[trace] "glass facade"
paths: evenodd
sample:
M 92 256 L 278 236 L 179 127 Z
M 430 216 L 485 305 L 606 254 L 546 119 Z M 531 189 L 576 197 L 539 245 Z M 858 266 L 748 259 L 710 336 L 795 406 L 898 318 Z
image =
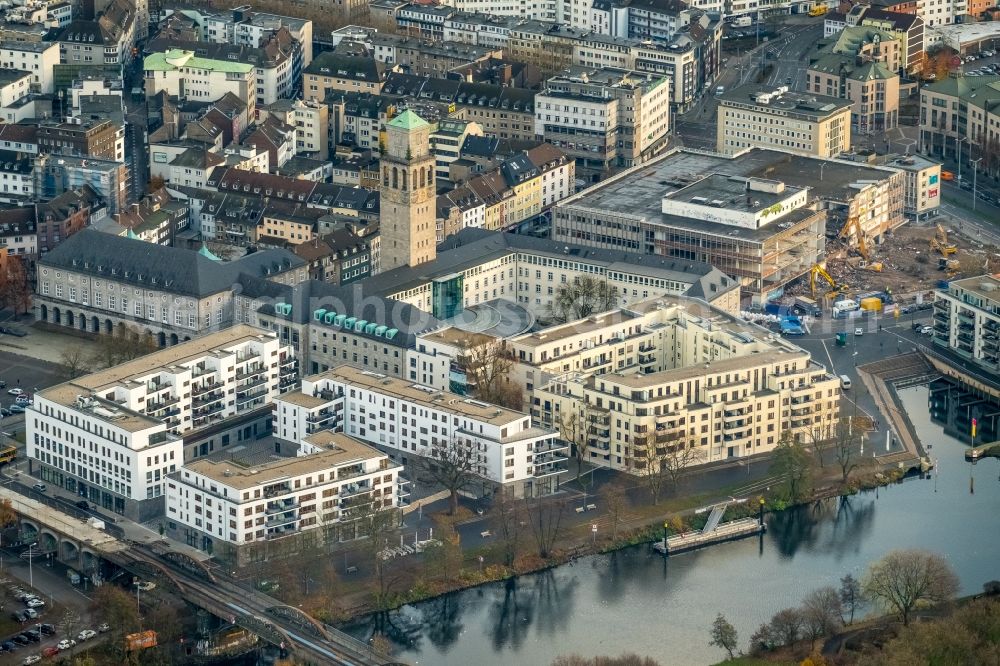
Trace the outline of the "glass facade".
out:
M 462 274 L 455 274 L 434 280 L 432 287 L 432 315 L 441 320 L 447 320 L 461 313 L 464 308 L 464 279 Z

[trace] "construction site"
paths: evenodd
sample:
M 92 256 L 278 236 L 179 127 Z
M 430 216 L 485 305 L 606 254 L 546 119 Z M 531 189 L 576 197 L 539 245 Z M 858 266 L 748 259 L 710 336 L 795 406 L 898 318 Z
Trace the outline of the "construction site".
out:
M 938 221 L 913 223 L 899 227 L 884 236 L 881 243 L 877 245 L 858 235 L 858 227 L 852 218 L 838 232 L 828 233 L 825 261 L 811 270 L 809 274 L 786 289 L 786 296 L 808 296 L 827 305 L 838 299 L 876 292 L 894 293 L 896 302 L 914 301 L 918 294 L 927 295 L 943 281 L 959 278 L 1000 272 L 1000 249 L 996 245 L 986 244 L 956 228 L 948 217 Z

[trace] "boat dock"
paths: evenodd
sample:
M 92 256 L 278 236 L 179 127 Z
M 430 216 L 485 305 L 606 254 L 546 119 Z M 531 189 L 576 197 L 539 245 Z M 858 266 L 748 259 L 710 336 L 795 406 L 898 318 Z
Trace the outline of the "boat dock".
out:
M 739 539 L 765 532 L 767 527 L 757 518 L 750 517 L 723 523 L 708 531 L 701 530 L 688 532 L 668 537 L 664 540 L 655 541 L 652 545 L 653 549 L 664 556 L 688 551 L 723 542 Z

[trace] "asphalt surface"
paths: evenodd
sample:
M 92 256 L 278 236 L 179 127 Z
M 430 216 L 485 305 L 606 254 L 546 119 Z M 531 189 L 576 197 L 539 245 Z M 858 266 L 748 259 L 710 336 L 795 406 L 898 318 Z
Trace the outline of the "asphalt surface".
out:
M 125 147 L 126 161 L 130 168 L 129 201 L 138 201 L 146 191 L 146 186 L 149 181 L 149 167 L 147 133 L 148 123 L 145 97 L 133 98 L 131 94 L 132 87 L 143 85 L 142 57 L 135 59 L 130 67 L 125 70 L 125 81 L 123 85 L 123 93 L 126 109 L 126 132 Z

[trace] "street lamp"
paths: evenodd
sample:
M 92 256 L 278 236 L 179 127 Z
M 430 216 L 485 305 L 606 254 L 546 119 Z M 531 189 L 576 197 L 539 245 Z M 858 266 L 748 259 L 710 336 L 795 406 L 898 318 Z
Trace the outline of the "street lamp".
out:
M 29 573 L 29 586 L 33 589 L 33 569 L 32 565 L 33 561 L 33 548 L 37 545 L 37 541 L 33 543 L 29 544 L 28 551 Z
M 973 211 L 977 210 L 976 209 L 977 201 L 977 186 L 978 164 L 983 158 L 981 157 L 971 161 L 974 169 L 973 197 Z
M 961 169 L 962 165 L 961 158 L 961 147 L 963 143 L 969 142 L 971 152 L 971 142 L 967 136 L 959 140 L 956 137 L 957 151 L 957 162 L 958 166 L 957 173 L 957 180 L 961 182 Z

